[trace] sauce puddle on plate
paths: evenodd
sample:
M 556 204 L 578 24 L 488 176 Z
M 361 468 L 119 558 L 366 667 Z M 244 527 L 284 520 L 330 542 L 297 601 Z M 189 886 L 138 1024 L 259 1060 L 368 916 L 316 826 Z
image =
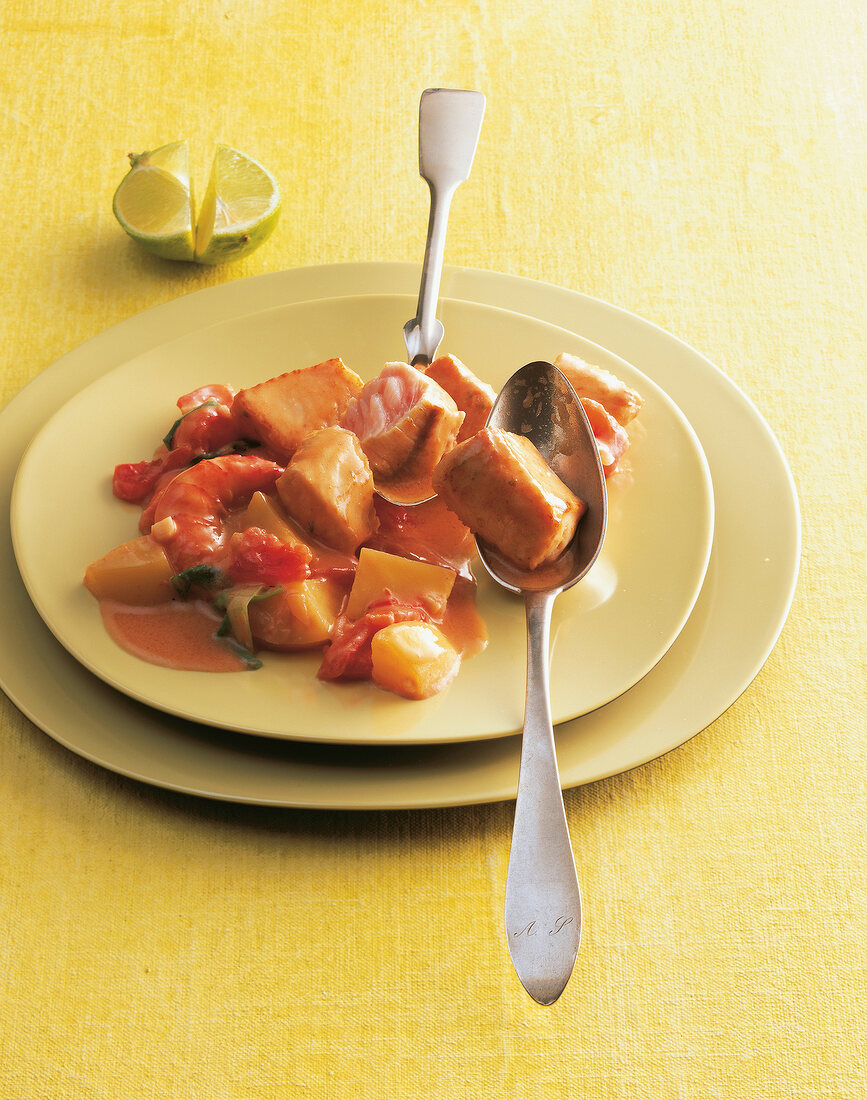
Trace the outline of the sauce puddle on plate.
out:
M 135 607 L 110 600 L 101 600 L 100 605 L 104 624 L 108 633 L 117 644 L 136 657 L 160 666 L 187 671 L 234 672 L 247 670 L 250 666 L 229 648 L 226 642 L 215 635 L 222 619 L 203 601 L 173 602 L 152 606 Z

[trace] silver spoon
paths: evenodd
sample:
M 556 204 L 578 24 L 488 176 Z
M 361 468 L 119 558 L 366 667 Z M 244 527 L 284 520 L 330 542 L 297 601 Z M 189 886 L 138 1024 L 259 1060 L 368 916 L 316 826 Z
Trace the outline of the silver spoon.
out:
M 419 172 L 429 185 L 431 203 L 416 315 L 404 325 L 403 331 L 409 362 L 422 369 L 432 363 L 444 334 L 443 326 L 436 316 L 442 270 L 448 215 L 452 198 L 459 184 L 468 178 L 479 139 L 486 101 L 482 92 L 431 87 L 422 93 L 419 108 Z M 421 504 L 432 498 L 429 492 L 419 498 L 417 487 L 408 484 L 402 493 L 398 484 L 390 483 L 387 490 L 377 486 L 378 494 L 393 503 L 405 505 Z
M 573 970 L 581 935 L 581 898 L 559 779 L 549 697 L 549 646 L 551 613 L 555 597 L 584 577 L 597 556 L 604 540 L 607 520 L 607 497 L 603 472 L 595 439 L 580 401 L 562 373 L 549 362 L 532 362 L 515 373 L 501 390 L 487 424 L 529 437 L 556 474 L 588 506 L 571 543 L 557 561 L 530 571 L 511 564 L 478 539 L 480 558 L 493 579 L 508 590 L 524 596 L 528 634 L 525 718 L 517 797 L 505 897 L 505 925 L 511 958 L 517 974 L 528 993 L 539 1003 L 549 1006 L 561 995 Z

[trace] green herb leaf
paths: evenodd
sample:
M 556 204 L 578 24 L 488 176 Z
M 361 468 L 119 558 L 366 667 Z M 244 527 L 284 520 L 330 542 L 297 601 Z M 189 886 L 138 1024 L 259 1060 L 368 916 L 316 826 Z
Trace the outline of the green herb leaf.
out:
M 199 563 L 170 577 L 170 581 L 180 596 L 185 599 L 193 585 L 210 590 L 216 590 L 228 588 L 230 582 L 226 573 L 216 567 L 203 563 Z
M 213 602 L 216 609 L 225 613 L 217 632 L 217 637 L 226 637 L 231 633 L 241 643 L 252 644 L 252 636 L 249 623 L 249 606 L 253 603 L 262 601 L 282 591 L 282 586 L 266 586 L 259 584 L 239 586 L 219 592 Z
M 228 455 L 245 455 L 262 445 L 256 441 L 242 439 L 226 445 L 218 450 L 207 452 L 193 456 L 188 465 L 192 466 L 204 461 Z
M 252 603 L 262 601 L 282 592 L 282 585 L 276 586 L 260 586 L 260 591 L 251 596 L 249 602 Z
M 256 670 L 262 667 L 264 662 L 239 643 L 231 636 L 226 636 L 225 642 L 232 652 L 233 652 L 245 662 L 250 670 Z

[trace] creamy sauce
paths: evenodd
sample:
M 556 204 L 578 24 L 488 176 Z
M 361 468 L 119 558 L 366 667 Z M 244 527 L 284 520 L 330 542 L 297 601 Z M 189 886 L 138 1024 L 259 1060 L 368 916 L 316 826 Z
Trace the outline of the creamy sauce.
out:
M 448 510 L 440 498 L 436 498 L 414 508 L 390 504 L 379 497 L 375 503 L 380 529 L 367 543 L 371 547 L 404 556 L 425 560 L 454 569 L 460 579 L 473 580 L 468 561 L 475 555 L 475 543 L 470 532 L 453 513 Z
M 450 593 L 441 629 L 464 659 L 468 659 L 485 649 L 489 640 L 485 624 L 476 607 L 473 588 L 467 584 L 458 582 Z
M 250 667 L 230 646 L 229 640 L 215 636 L 223 616 L 203 600 L 176 600 L 152 606 L 132 606 L 108 599 L 100 600 L 102 618 L 107 632 L 117 645 L 137 658 L 162 667 L 188 671 L 227 672 L 245 671 Z M 455 568 L 458 576 L 447 605 L 441 629 L 465 660 L 487 647 L 487 630 L 475 604 L 475 586 L 470 579 L 468 556 L 475 547 L 465 528 L 437 499 L 420 507 L 406 509 L 378 503 L 384 546 L 391 552 L 437 562 Z M 349 589 L 357 558 L 325 546 L 287 519 L 288 527 L 313 550 L 312 569 L 316 574 L 330 576 L 332 582 Z M 232 510 L 223 520 L 222 539 L 226 543 L 233 532 L 240 529 L 243 510 Z M 215 555 L 211 564 L 224 568 L 224 555 Z M 369 542 L 375 546 L 379 540 L 376 536 Z
M 215 637 L 221 617 L 202 601 L 175 601 L 153 606 L 134 607 L 104 599 L 100 604 L 104 624 L 108 633 L 119 646 L 138 658 L 163 667 L 190 671 L 233 672 L 246 670 L 249 666 L 231 650 L 225 640 Z
M 430 473 L 421 475 L 401 474 L 389 478 L 381 477 L 376 478 L 376 488 L 386 500 L 399 506 L 413 506 L 414 501 L 425 501 L 435 495 L 431 482 Z

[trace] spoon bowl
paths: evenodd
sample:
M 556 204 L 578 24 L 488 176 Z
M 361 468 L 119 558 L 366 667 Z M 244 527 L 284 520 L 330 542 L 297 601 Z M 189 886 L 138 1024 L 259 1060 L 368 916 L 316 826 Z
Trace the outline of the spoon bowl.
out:
M 528 437 L 554 472 L 588 506 L 573 539 L 559 558 L 532 570 L 522 569 L 477 539 L 481 560 L 495 581 L 515 593 L 565 590 L 581 580 L 595 561 L 604 540 L 607 521 L 607 498 L 604 475 L 595 438 L 580 401 L 565 376 L 549 362 L 537 361 L 526 365 L 514 374 L 499 393 L 488 419 L 488 425 Z
M 477 538 L 477 548 L 486 570 L 499 585 L 524 598 L 527 623 L 527 684 L 521 762 L 505 899 L 505 924 L 510 955 L 517 974 L 527 992 L 540 1004 L 550 1005 L 561 995 L 573 970 L 581 935 L 581 897 L 559 780 L 550 704 L 549 677 L 550 619 L 555 598 L 584 577 L 596 559 L 603 544 L 607 522 L 607 494 L 597 445 L 582 405 L 565 376 L 549 362 L 528 363 L 510 378 L 497 398 L 487 424 L 529 438 L 555 473 L 587 506 L 572 541 L 557 559 L 534 570 L 521 569 Z

